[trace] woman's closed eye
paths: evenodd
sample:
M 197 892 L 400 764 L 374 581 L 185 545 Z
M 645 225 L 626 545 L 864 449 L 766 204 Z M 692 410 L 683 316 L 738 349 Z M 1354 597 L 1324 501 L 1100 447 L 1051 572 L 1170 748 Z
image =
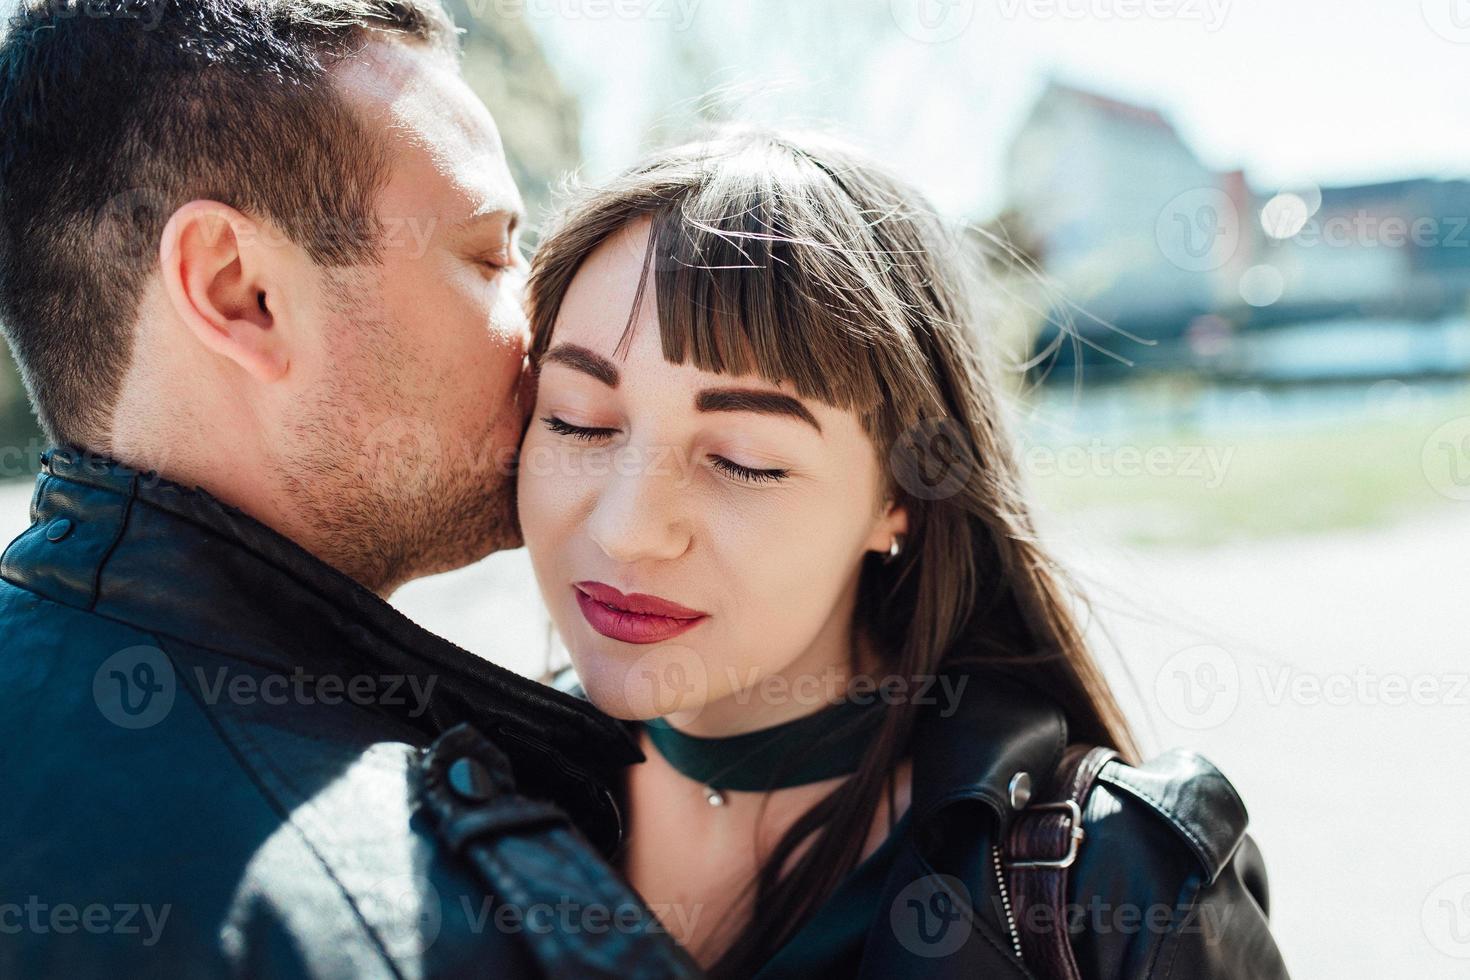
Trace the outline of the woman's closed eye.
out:
M 788 469 L 761 469 L 744 466 L 719 455 L 711 454 L 708 458 L 712 466 L 717 470 L 735 478 L 751 483 L 770 483 L 784 480 L 788 475 Z
M 731 478 L 752 484 L 763 484 L 781 481 L 788 477 L 789 470 L 782 468 L 758 468 L 746 466 L 716 454 L 710 454 L 707 458 L 712 468 Z M 589 443 L 600 442 L 617 433 L 618 429 L 610 427 L 592 427 L 575 425 L 555 416 L 545 416 L 541 421 L 551 432 Z
M 607 438 L 618 431 L 614 428 L 604 427 L 587 427 L 574 425 L 554 416 L 548 416 L 541 419 L 549 430 L 557 434 L 567 436 L 584 441 L 593 442 Z

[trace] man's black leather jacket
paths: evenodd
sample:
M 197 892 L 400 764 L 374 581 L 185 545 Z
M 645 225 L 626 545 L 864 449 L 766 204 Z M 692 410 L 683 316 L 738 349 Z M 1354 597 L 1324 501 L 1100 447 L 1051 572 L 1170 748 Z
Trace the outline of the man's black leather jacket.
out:
M 0 976 L 628 977 L 693 975 L 691 963 L 601 859 L 620 839 L 619 814 L 605 786 L 611 773 L 642 757 L 621 728 L 585 704 L 496 667 L 418 628 L 385 603 L 276 533 L 201 491 L 185 489 L 70 448 L 48 452 L 32 503 L 32 524 L 0 557 Z

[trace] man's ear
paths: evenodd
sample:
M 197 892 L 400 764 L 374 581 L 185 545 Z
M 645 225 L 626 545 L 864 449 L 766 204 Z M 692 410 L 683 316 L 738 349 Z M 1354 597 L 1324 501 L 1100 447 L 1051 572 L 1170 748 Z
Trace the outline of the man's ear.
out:
M 290 361 L 288 344 L 273 315 L 273 294 L 279 286 L 267 252 L 271 245 L 258 223 L 229 206 L 210 200 L 196 200 L 182 206 L 170 217 L 160 241 L 160 267 L 167 295 L 176 314 L 199 343 L 211 352 L 229 360 L 261 383 L 275 382 L 286 374 Z

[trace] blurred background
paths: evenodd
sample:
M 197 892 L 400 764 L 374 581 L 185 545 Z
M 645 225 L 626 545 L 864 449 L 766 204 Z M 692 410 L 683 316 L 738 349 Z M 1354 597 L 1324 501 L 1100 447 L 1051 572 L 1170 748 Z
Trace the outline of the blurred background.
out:
M 1470 681 L 1465 634 L 1470 536 L 1470 105 L 1464 98 L 1470 14 L 1463 0 L 1098 0 L 450 0 L 465 35 L 467 76 L 497 118 L 535 224 L 568 174 L 596 182 L 703 122 L 731 119 L 832 130 L 859 144 L 913 182 L 954 226 L 1008 242 L 1015 261 L 989 264 L 995 318 L 984 327 L 1004 339 L 1022 456 L 1051 543 L 1091 595 L 1094 638 L 1150 752 L 1189 745 L 1215 760 L 1242 791 L 1271 874 L 1273 927 L 1295 977 L 1470 977 L 1470 836 L 1464 832 Z M 395 604 L 470 649 L 529 674 L 540 671 L 551 643 L 523 554 L 511 554 L 404 588 Z M 39 442 L 9 362 L 0 370 L 0 532 L 23 528 Z

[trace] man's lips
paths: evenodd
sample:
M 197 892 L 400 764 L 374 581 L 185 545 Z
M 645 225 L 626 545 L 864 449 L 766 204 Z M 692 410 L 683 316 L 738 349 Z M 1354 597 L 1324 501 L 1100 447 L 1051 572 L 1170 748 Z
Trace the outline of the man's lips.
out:
M 708 618 L 706 614 L 655 596 L 635 593 L 625 594 L 613 587 L 594 581 L 574 582 L 574 590 L 580 610 L 594 630 L 607 637 L 625 642 L 643 644 L 659 642 L 684 633 Z

